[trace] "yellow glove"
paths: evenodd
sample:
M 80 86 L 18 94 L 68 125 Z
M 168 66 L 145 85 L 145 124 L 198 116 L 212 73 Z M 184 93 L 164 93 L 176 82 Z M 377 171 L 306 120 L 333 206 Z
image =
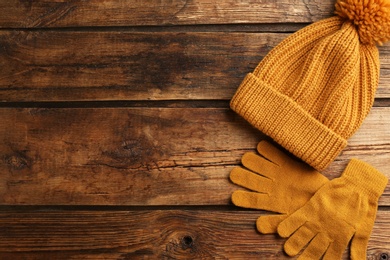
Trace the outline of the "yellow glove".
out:
M 262 140 L 256 148 L 261 156 L 251 153 L 245 153 L 242 158 L 242 163 L 247 169 L 238 166 L 231 171 L 230 178 L 232 182 L 253 191 L 253 192 L 238 190 L 232 194 L 232 202 L 237 206 L 248 208 L 258 209 L 281 213 L 280 215 L 275 215 L 261 216 L 257 221 L 257 228 L 262 234 L 271 233 L 276 233 L 278 224 L 288 216 L 308 202 L 319 188 L 329 181 L 328 179 L 312 168 L 305 164 L 299 161 L 291 159 L 288 155 L 278 149 L 268 142 Z
M 351 259 L 366 259 L 366 251 L 367 245 L 375 220 L 379 198 L 385 189 L 387 182 L 387 178 L 382 174 L 371 166 L 356 159 L 352 159 L 345 170 L 341 177 L 328 182 L 322 186 L 306 204 L 281 222 L 277 229 L 280 236 L 285 237 L 289 237 L 284 246 L 285 252 L 291 256 L 296 256 L 307 244 L 306 248 L 299 258 L 300 259 L 341 259 L 342 255 L 350 240 L 352 239 L 351 248 Z

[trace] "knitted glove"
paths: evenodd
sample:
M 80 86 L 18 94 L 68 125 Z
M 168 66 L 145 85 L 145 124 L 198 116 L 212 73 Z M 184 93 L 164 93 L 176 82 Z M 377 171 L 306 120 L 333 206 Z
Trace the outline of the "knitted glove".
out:
M 288 155 L 278 149 L 271 144 L 265 141 L 261 141 L 256 148 L 262 157 L 253 153 L 245 153 L 242 158 L 242 163 L 247 169 L 238 166 L 231 171 L 230 178 L 232 182 L 253 191 L 253 192 L 238 190 L 232 194 L 232 202 L 237 206 L 248 208 L 259 209 L 280 213 L 282 214 L 263 216 L 259 217 L 257 221 L 257 229 L 262 233 L 276 233 L 278 224 L 282 221 L 289 215 L 304 205 L 315 193 L 323 185 L 328 182 L 328 179 L 307 165 L 299 161 L 291 159 Z
M 372 230 L 377 212 L 378 200 L 385 188 L 387 183 L 387 178 L 378 171 L 369 165 L 356 159 L 352 159 L 340 178 L 334 179 L 323 185 L 305 205 L 281 222 L 277 229 L 280 236 L 285 237 L 290 237 L 286 242 L 284 246 L 285 252 L 291 256 L 296 256 L 307 244 L 306 248 L 298 259 L 305 259 L 340 259 L 351 238 L 352 238 L 351 249 L 351 259 L 366 259 L 366 251 L 368 240 Z

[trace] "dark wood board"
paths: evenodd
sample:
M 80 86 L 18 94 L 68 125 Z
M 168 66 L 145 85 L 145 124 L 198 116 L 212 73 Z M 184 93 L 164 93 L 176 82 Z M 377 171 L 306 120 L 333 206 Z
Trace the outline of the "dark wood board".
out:
M 0 259 L 27 259 L 292 259 L 283 253 L 282 248 L 285 240 L 273 234 L 267 235 L 262 235 L 257 232 L 254 224 L 258 216 L 263 213 L 256 211 L 212 210 L 173 210 L 82 211 L 78 210 L 68 211 L 46 211 L 24 212 L 6 211 L 0 212 Z M 380 210 L 368 246 L 368 259 L 379 259 L 390 254 L 389 233 L 385 231 L 390 228 L 390 212 Z M 344 254 L 343 259 L 348 259 L 348 248 Z
M 232 167 L 239 165 L 241 156 L 246 152 L 254 150 L 258 141 L 267 138 L 228 108 L 90 108 L 32 109 L 2 108 L 0 112 L 1 121 L 0 128 L 0 204 L 11 205 L 222 205 L 228 204 L 231 192 L 237 188 L 229 182 L 228 175 Z M 351 139 L 349 145 L 325 173 L 329 178 L 339 177 L 349 160 L 354 157 L 370 163 L 389 177 L 390 170 L 388 162 L 389 150 L 389 129 L 387 124 L 390 113 L 390 107 L 374 107 L 363 125 Z M 388 187 L 380 202 L 381 205 L 390 205 L 390 190 Z
M 0 31 L 0 95 L 0 101 L 4 102 L 35 101 L 77 101 L 120 100 L 230 100 L 247 73 L 252 71 L 266 54 L 289 34 L 282 33 L 209 33 L 193 32 L 189 33 L 163 32 L 155 33 L 62 31 Z M 380 84 L 376 94 L 377 98 L 390 98 L 390 45 L 381 47 L 381 73 Z
M 236 1 L 184 0 L 163 1 L 153 0 L 142 1 L 132 0 L 107 0 L 103 1 L 97 0 L 84 1 L 80 0 L 73 1 L 15 0 L 0 1 L 0 27 L 7 28 L 84 27 L 123 26 L 167 25 L 206 24 L 237 24 L 260 23 L 294 23 L 311 22 L 323 18 L 331 16 L 333 12 L 334 2 L 329 0 L 325 1 L 294 1 L 294 5 L 289 0 L 275 1 Z

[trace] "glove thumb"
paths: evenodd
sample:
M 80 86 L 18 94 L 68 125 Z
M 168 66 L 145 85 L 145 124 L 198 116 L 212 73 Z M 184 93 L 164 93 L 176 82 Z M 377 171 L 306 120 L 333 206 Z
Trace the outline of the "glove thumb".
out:
M 257 219 L 256 224 L 257 229 L 260 233 L 264 234 L 268 234 L 277 233 L 277 228 L 280 223 L 287 218 L 288 215 L 284 214 L 279 214 L 277 215 L 271 215 L 261 216 Z

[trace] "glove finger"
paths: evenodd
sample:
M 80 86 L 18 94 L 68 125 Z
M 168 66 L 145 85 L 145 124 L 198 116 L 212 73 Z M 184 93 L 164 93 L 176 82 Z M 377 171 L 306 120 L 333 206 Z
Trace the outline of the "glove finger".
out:
M 351 253 L 351 259 L 363 259 L 367 254 L 368 238 L 366 239 L 362 239 L 358 241 L 354 242 L 352 242 L 350 255 Z
M 260 141 L 257 146 L 257 149 L 258 153 L 274 163 L 280 166 L 284 164 L 291 159 L 286 153 L 277 148 L 273 145 L 267 141 L 263 140 L 265 141 Z
M 256 174 L 240 167 L 236 167 L 231 171 L 230 176 L 230 180 L 234 183 L 248 189 L 262 193 L 267 193 L 271 190 L 273 186 L 273 182 L 269 179 Z
M 296 211 L 285 219 L 285 220 L 280 223 L 277 229 L 278 234 L 282 237 L 288 237 L 297 230 L 304 225 L 306 221 L 307 221 L 305 216 L 310 216 L 310 214 L 302 214 L 302 207 L 300 210 Z
M 232 193 L 232 201 L 234 205 L 241 207 L 247 208 L 264 210 L 281 213 L 285 213 L 280 207 L 281 203 L 276 200 L 268 195 L 269 194 L 263 194 L 254 192 L 250 192 L 239 190 L 236 191 Z
M 315 236 L 307 247 L 304 251 L 298 258 L 299 259 L 321 259 L 321 258 L 324 254 L 328 248 L 331 241 L 330 240 L 324 233 L 320 233 Z M 339 258 L 335 258 L 333 259 L 337 259 Z
M 260 233 L 265 234 L 277 233 L 277 228 L 280 223 L 287 218 L 288 215 L 282 214 L 280 215 L 271 215 L 261 216 L 257 219 L 256 224 L 257 229 Z
M 250 170 L 255 172 L 263 176 L 267 177 L 271 179 L 275 179 L 275 175 L 277 175 L 280 171 L 280 167 L 275 164 L 262 157 L 257 155 L 253 153 L 248 152 L 243 155 L 241 160 L 243 165 Z
M 369 239 L 369 235 L 367 238 L 354 238 L 352 241 L 350 253 L 351 259 L 363 259 L 366 257 L 367 253 L 367 248 Z
M 354 232 L 352 228 L 350 227 L 344 227 L 347 229 L 344 231 L 340 230 L 340 233 L 346 234 L 339 238 L 331 244 L 325 254 L 323 259 L 326 260 L 341 259 L 345 250 L 348 246 L 348 244 L 352 237 Z M 367 255 L 366 252 L 367 251 L 362 248 L 364 251 L 364 255 L 360 254 L 354 256 L 357 256 L 357 258 L 353 257 L 357 249 L 361 254 L 360 248 L 354 248 L 353 249 L 351 245 L 351 259 L 366 259 Z
M 316 234 L 313 230 L 310 229 L 305 226 L 302 226 L 285 242 L 284 247 L 284 251 L 290 256 L 296 256 L 313 238 Z
M 366 257 L 367 253 L 367 249 L 369 238 L 371 234 L 375 220 L 375 215 L 377 214 L 373 214 L 372 216 L 359 227 L 352 239 L 351 245 L 350 256 L 351 254 L 351 259 L 363 259 Z

